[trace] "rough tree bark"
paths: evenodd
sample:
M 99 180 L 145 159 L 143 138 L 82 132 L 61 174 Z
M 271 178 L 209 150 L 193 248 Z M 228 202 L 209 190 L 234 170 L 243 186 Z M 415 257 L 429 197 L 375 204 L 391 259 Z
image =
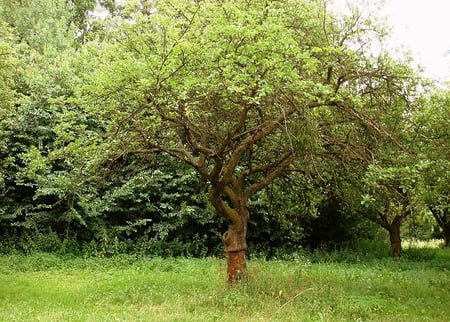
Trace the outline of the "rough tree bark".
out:
M 239 223 L 234 223 L 229 225 L 227 230 L 224 234 L 222 238 L 224 249 L 227 255 L 227 281 L 229 285 L 233 284 L 241 279 L 245 276 L 246 272 L 246 257 L 245 259 L 247 245 L 246 242 L 248 215 L 243 215 L 247 218 L 243 218 Z
M 215 207 L 225 218 L 228 222 L 228 230 L 222 235 L 222 240 L 227 258 L 227 282 L 229 286 L 244 278 L 246 271 L 246 260 L 245 256 L 247 247 L 246 236 L 247 238 L 247 226 L 249 218 L 248 201 L 248 197 L 241 193 L 236 193 L 232 190 L 226 189 L 226 195 L 229 199 L 229 203 L 224 201 L 217 189 L 212 188 L 210 191 L 210 200 Z
M 401 242 L 400 229 L 403 218 L 402 216 L 396 216 L 392 222 L 389 229 L 388 228 L 389 233 L 392 252 L 394 257 L 398 258 L 401 257 Z

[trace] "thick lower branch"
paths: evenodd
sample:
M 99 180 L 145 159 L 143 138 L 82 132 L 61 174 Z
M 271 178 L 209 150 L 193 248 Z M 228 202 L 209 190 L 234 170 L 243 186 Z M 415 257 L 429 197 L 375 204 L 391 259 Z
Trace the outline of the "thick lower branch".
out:
M 264 188 L 270 184 L 274 180 L 282 174 L 289 166 L 292 162 L 292 151 L 288 151 L 284 153 L 274 165 L 272 170 L 260 181 L 251 185 L 245 190 L 244 195 L 248 198 L 258 191 Z
M 222 200 L 219 193 L 216 189 L 212 188 L 209 191 L 209 198 L 212 204 L 230 223 L 235 224 L 240 222 L 240 218 L 238 212 L 229 206 L 226 202 Z

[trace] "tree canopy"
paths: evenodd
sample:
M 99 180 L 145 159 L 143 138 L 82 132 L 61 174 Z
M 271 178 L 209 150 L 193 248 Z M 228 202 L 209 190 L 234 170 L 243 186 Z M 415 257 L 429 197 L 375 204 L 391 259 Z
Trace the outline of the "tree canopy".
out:
M 245 1 L 162 2 L 155 2 L 153 10 L 136 12 L 126 19 L 116 19 L 99 52 L 101 62 L 82 92 L 86 110 L 95 118 L 106 120 L 105 130 L 108 135 L 112 159 L 131 154 L 162 152 L 175 157 L 193 167 L 211 184 L 210 201 L 229 223 L 229 228 L 222 238 L 228 255 L 245 251 L 249 199 L 288 169 L 295 159 L 303 170 L 308 169 L 307 163 L 316 158 L 333 157 L 345 163 L 355 158 L 368 164 L 373 146 L 385 140 L 400 144 L 389 128 L 407 107 L 410 94 L 416 83 L 407 64 L 392 59 L 385 51 L 375 55 L 371 48 L 374 39 L 382 41 L 384 31 L 358 12 L 341 21 L 326 13 L 321 2 L 271 1 L 252 3 Z M 228 272 L 233 279 L 236 272 Z

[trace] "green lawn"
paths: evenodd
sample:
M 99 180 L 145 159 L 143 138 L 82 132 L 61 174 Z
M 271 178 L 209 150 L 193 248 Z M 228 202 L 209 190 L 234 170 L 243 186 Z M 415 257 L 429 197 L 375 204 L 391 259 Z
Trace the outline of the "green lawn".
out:
M 214 258 L 200 259 L 172 258 L 135 259 L 131 257 L 101 258 L 70 258 L 47 254 L 0 256 L 0 321 L 7 321 L 409 321 L 448 321 L 450 316 L 450 250 L 433 250 L 431 255 L 420 258 L 418 254 L 399 260 L 389 259 L 341 260 L 336 256 L 323 261 L 306 257 L 291 261 L 273 261 L 253 260 L 248 262 L 249 276 L 247 281 L 231 289 L 226 288 L 224 260 Z

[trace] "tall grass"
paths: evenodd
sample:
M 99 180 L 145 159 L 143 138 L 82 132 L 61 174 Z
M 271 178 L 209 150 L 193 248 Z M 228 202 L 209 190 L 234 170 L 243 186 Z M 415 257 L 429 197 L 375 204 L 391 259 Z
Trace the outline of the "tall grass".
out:
M 130 256 L 119 256 L 111 258 L 92 258 L 64 257 L 48 254 L 35 254 L 30 256 L 14 255 L 0 257 L 0 321 L 7 321 L 350 321 L 448 321 L 450 311 L 450 249 L 434 249 L 433 256 L 403 258 L 399 260 L 378 257 L 370 258 L 344 252 L 331 254 L 320 261 L 320 253 L 309 255 L 302 254 L 291 260 L 278 260 L 268 261 L 255 259 L 248 262 L 249 271 L 248 279 L 230 290 L 225 283 L 225 262 L 221 259 L 155 258 L 141 259 Z

